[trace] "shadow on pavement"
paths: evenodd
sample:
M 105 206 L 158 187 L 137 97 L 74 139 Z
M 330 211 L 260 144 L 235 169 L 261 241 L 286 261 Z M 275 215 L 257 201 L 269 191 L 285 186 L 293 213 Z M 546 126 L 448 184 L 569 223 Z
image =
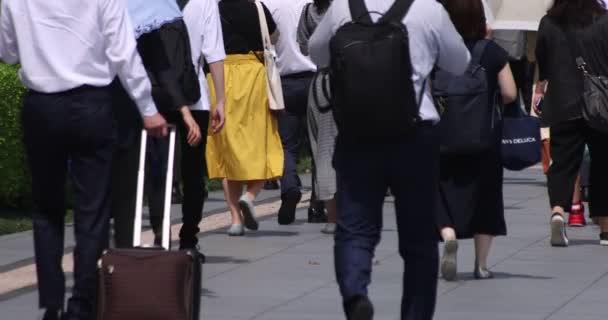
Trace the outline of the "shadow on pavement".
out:
M 240 259 L 228 256 L 206 256 L 205 263 L 206 264 L 242 264 L 251 262 L 250 260 L 246 259 Z
M 478 280 L 474 278 L 473 273 L 458 273 L 457 278 L 461 281 L 471 281 L 475 282 L 480 281 L 505 280 L 510 279 L 516 279 L 539 280 L 549 280 L 554 279 L 554 277 L 540 276 L 520 274 L 509 273 L 505 272 L 494 272 L 494 279 L 484 280 Z

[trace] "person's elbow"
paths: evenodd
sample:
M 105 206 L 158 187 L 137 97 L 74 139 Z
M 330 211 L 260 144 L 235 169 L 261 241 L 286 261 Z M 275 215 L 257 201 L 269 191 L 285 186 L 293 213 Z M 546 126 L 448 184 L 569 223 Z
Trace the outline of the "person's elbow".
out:
M 518 96 L 517 87 L 509 63 L 498 73 L 498 82 L 503 103 L 508 104 L 515 102 Z
M 517 94 L 517 90 L 514 88 L 509 88 L 505 90 L 501 90 L 501 94 L 503 103 L 508 105 L 516 101 L 518 96 Z
M 464 74 L 468 68 L 471 62 L 471 56 L 468 50 L 465 50 L 465 52 L 461 53 L 459 59 L 456 59 L 456 61 L 451 72 L 455 75 L 459 76 Z

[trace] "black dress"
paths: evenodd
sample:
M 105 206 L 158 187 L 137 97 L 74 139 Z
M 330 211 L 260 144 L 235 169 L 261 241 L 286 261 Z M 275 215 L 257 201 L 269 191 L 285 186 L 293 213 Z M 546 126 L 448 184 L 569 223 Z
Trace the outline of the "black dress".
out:
M 476 234 L 484 234 L 496 236 L 506 235 L 506 225 L 504 217 L 503 189 L 503 171 L 501 157 L 501 125 L 499 124 L 494 137 L 494 145 L 488 150 L 480 154 L 461 156 L 441 156 L 440 165 L 440 190 L 438 194 L 436 216 L 439 230 L 446 227 L 454 228 L 459 239 L 471 238 Z M 508 62 L 508 54 L 494 42 L 490 42 L 481 60 L 481 65 L 487 70 L 490 92 L 498 92 L 498 74 Z M 466 44 L 470 51 L 474 46 L 475 42 L 471 42 Z M 494 102 L 488 101 L 488 107 L 492 106 Z

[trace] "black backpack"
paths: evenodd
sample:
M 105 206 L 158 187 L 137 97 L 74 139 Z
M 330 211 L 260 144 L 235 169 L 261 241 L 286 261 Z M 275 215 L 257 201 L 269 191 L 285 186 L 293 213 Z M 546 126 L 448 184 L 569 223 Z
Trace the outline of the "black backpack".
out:
M 339 28 L 330 43 L 331 59 L 330 69 L 331 85 L 331 100 L 335 118 L 341 139 L 399 138 L 412 132 L 419 120 L 419 108 L 412 79 L 413 70 L 410 55 L 408 31 L 402 21 L 414 0 L 398 0 L 377 23 L 373 22 L 363 0 L 349 0 L 352 21 Z
M 489 92 L 488 76 L 485 68 L 481 66 L 480 62 L 490 40 L 482 40 L 477 42 L 474 47 L 470 64 L 465 73 L 459 77 L 442 70 L 436 70 L 432 80 L 433 94 L 437 108 L 441 116 L 441 120 L 439 125 L 441 137 L 441 154 L 473 154 L 481 152 L 492 146 L 498 110 L 495 105 L 489 105 L 490 97 L 496 97 L 495 92 Z

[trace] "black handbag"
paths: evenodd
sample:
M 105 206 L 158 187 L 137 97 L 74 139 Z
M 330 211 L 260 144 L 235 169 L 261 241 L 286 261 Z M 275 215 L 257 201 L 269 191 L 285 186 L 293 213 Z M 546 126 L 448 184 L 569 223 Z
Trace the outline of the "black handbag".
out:
M 608 133 L 608 77 L 601 75 L 595 75 L 589 70 L 580 49 L 577 45 L 576 39 L 572 33 L 566 31 L 566 35 L 570 44 L 570 48 L 575 58 L 577 67 L 583 74 L 583 83 L 584 87 L 583 96 L 583 104 L 582 113 L 584 118 L 590 127 L 604 133 Z
M 584 86 L 583 99 L 584 101 L 582 113 L 589 126 L 596 130 L 606 133 L 608 133 L 608 77 L 594 75 L 587 71 L 585 60 L 581 57 L 577 57 L 577 67 L 583 72 L 584 78 Z
M 540 119 L 525 114 L 521 108 L 517 107 L 518 112 L 513 116 L 503 118 L 502 143 L 501 151 L 503 168 L 514 171 L 520 171 L 532 166 L 540 162 L 542 158 L 541 150 Z

